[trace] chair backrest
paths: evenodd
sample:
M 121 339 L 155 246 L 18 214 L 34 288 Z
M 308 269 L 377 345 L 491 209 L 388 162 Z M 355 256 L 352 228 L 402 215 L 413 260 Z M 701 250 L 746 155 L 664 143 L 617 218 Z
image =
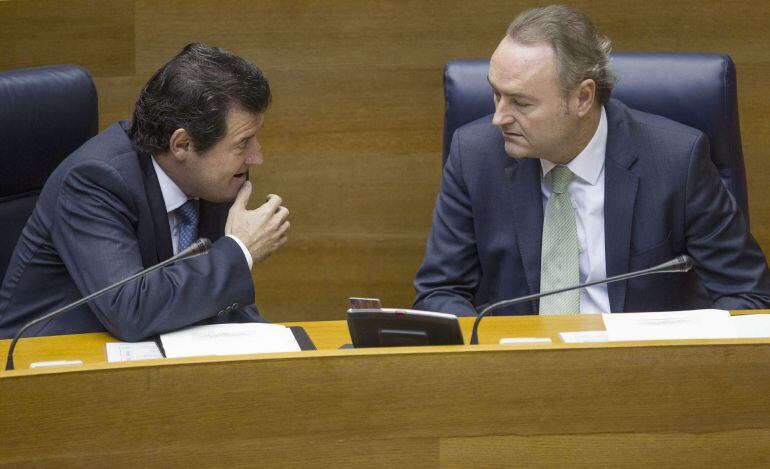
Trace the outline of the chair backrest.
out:
M 63 65 L 6 71 L 0 72 L 0 224 L 0 282 L 4 276 L 8 262 L 21 232 L 34 206 L 40 191 L 49 175 L 64 158 L 98 132 L 98 113 L 96 89 L 88 72 L 78 66 Z
M 743 211 L 748 225 L 748 198 L 739 125 L 735 66 L 728 55 L 689 53 L 614 53 L 611 57 L 611 65 L 619 81 L 611 95 L 632 108 L 666 117 L 702 131 L 710 138 L 711 158 L 719 171 L 725 185 Z M 449 61 L 444 73 L 445 111 L 443 160 L 446 161 L 453 132 L 462 125 L 494 112 L 493 93 L 487 81 L 489 60 Z

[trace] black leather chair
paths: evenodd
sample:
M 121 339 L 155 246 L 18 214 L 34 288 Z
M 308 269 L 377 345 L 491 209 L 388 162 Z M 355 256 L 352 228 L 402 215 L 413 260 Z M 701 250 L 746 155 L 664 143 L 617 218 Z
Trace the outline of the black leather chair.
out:
M 0 72 L 0 225 L 0 282 L 4 276 L 9 260 L 23 227 L 32 211 L 40 191 L 51 172 L 64 158 L 98 132 L 98 113 L 96 89 L 88 72 L 78 66 L 62 65 Z
M 688 53 L 613 53 L 610 62 L 619 81 L 611 95 L 630 107 L 643 111 L 664 116 L 700 130 L 709 136 L 711 149 L 711 158 L 718 169 L 724 183 L 743 211 L 748 225 L 748 199 L 739 125 L 735 66 L 728 55 Z M 494 112 L 493 93 L 487 81 L 488 60 L 451 61 L 446 67 L 444 76 L 445 110 L 443 158 L 446 162 L 453 133 L 458 127 Z

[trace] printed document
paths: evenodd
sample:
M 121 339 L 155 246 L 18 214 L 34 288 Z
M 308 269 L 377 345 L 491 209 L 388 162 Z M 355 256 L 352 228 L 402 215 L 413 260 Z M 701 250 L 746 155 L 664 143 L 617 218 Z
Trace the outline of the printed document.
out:
M 218 324 L 197 326 L 161 335 L 160 339 L 167 358 L 265 353 L 292 352 L 301 350 L 291 330 L 287 327 L 281 325 L 258 323 L 235 323 L 233 324 Z
M 687 339 L 711 339 L 736 338 L 736 332 L 729 311 L 710 309 L 700 310 L 641 313 L 602 314 L 603 319 L 610 341 L 674 340 Z
M 138 342 L 134 343 L 122 342 L 114 342 L 106 343 L 106 353 L 108 362 L 122 362 L 163 358 L 161 353 L 155 342 Z

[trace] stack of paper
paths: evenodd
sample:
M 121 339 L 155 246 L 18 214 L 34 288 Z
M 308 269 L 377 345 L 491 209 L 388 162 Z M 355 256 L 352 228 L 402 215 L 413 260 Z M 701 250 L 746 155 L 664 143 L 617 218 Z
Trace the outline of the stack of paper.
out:
M 719 339 L 736 337 L 736 332 L 728 310 L 699 310 L 641 313 L 603 314 L 603 320 L 610 341 L 670 340 L 693 339 Z
M 739 338 L 770 338 L 770 314 L 752 314 L 750 315 L 740 315 L 732 317 L 732 321 Z
M 200 356 L 269 353 L 299 351 L 301 350 L 290 328 L 281 325 L 260 323 L 237 323 L 235 324 L 221 324 L 197 326 L 161 335 L 160 340 L 167 358 L 176 358 Z
M 603 314 L 606 331 L 592 331 L 560 332 L 562 339 L 565 343 L 623 341 L 702 339 L 759 338 L 770 338 L 770 314 L 756 314 L 731 316 L 727 310 L 699 310 L 641 313 Z
M 281 325 L 258 323 L 234 323 L 197 326 L 161 335 L 160 340 L 167 358 L 245 354 L 288 352 L 301 350 L 290 328 Z M 120 362 L 163 358 L 155 342 L 119 343 L 108 343 L 106 349 L 108 362 Z

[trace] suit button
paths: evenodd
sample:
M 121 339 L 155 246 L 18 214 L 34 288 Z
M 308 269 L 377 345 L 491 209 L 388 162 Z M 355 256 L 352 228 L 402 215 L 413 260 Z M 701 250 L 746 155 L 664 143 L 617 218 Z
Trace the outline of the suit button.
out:
M 218 314 L 219 317 L 223 316 L 225 314 L 225 310 L 223 309 L 219 311 Z
M 231 305 L 231 310 L 234 310 L 238 308 L 238 303 L 236 302 Z

